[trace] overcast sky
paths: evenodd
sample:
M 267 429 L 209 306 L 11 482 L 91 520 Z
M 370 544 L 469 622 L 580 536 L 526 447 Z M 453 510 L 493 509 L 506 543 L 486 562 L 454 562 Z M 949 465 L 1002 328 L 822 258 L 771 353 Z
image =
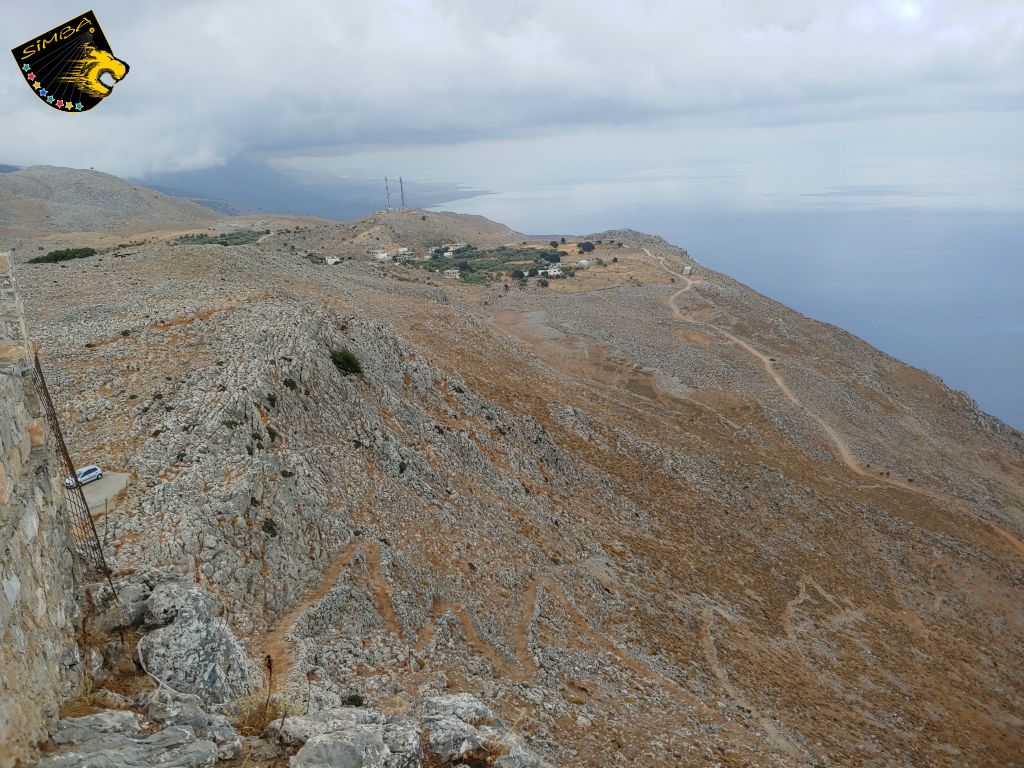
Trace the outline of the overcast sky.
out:
M 385 0 L 353 2 L 334 0 L 212 0 L 153 3 L 96 0 L 94 9 L 115 52 L 132 70 L 107 101 L 88 114 L 66 115 L 45 107 L 29 92 L 10 58 L 0 81 L 0 162 L 91 167 L 123 175 L 213 166 L 240 152 L 266 158 L 278 167 L 361 176 L 398 175 L 421 181 L 454 181 L 502 191 L 572 183 L 582 178 L 628 184 L 703 180 L 684 186 L 691 200 L 725 204 L 772 198 L 816 203 L 892 196 L 963 206 L 1024 209 L 1024 4 L 1017 0 L 663 0 L 503 0 Z M 0 21 L 8 49 L 85 10 L 78 2 L 41 1 L 3 4 Z

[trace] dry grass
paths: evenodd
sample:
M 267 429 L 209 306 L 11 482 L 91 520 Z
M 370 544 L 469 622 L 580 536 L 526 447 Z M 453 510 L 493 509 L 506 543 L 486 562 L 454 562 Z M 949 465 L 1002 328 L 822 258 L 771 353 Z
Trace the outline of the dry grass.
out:
M 234 724 L 240 734 L 253 736 L 258 735 L 271 723 L 284 717 L 303 715 L 307 710 L 307 706 L 304 701 L 281 694 L 273 694 L 268 698 L 265 690 L 239 699 L 236 703 L 238 707 L 238 714 L 235 719 Z

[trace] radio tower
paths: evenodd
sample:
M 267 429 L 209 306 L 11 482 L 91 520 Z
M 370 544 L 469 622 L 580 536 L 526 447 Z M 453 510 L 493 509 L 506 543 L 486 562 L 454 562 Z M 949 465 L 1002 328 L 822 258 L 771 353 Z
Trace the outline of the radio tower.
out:
M 385 177 L 385 181 L 387 200 L 387 210 L 391 210 L 391 202 L 390 191 L 387 177 Z
M 404 189 L 404 185 L 401 175 L 398 181 L 400 181 L 401 203 L 401 207 L 404 208 L 405 206 Z

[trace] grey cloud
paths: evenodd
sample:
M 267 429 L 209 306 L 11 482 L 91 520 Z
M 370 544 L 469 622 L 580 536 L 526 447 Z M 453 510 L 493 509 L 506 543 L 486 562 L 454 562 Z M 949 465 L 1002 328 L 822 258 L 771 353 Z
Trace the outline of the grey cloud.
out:
M 99 7 L 100 19 L 117 53 L 133 65 L 130 76 L 103 106 L 76 123 L 39 107 L 13 76 L 0 81 L 0 105 L 6 118 L 0 159 L 18 163 L 53 162 L 137 174 L 214 166 L 243 151 L 285 156 L 302 152 L 340 155 L 375 148 L 462 144 L 500 139 L 568 136 L 592 129 L 635 128 L 675 120 L 719 115 L 739 126 L 781 126 L 939 112 L 1019 109 L 1024 93 L 1024 8 L 1007 0 L 851 0 L 766 3 L 654 0 L 479 3 L 468 0 L 395 0 L 373 3 L 320 0 L 232 0 L 147 4 L 117 0 Z M 9 8 L 4 28 L 17 40 L 68 17 L 66 4 L 50 0 Z

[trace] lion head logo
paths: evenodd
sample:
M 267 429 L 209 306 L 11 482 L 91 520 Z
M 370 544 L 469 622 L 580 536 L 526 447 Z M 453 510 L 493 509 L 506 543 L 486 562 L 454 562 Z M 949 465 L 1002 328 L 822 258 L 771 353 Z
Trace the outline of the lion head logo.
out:
M 115 56 L 93 12 L 89 11 L 33 38 L 12 50 L 24 80 L 42 103 L 63 112 L 85 112 L 95 107 L 111 94 L 114 85 L 124 79 L 129 70 L 128 64 Z
M 114 83 L 124 78 L 129 68 L 126 63 L 116 58 L 109 52 L 97 49 L 90 45 L 86 45 L 83 49 L 85 56 L 75 60 L 65 75 L 59 79 L 63 82 L 70 83 L 78 87 L 82 92 L 101 98 L 110 94 Z M 108 75 L 113 82 L 106 83 L 101 79 Z

